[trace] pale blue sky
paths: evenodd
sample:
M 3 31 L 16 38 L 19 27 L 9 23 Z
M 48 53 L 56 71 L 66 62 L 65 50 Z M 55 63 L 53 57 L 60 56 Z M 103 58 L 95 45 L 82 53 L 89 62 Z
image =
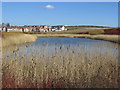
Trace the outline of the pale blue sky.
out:
M 12 24 L 13 25 L 62 25 L 95 25 L 106 26 L 117 27 L 118 23 L 118 3 L 116 2 L 3 2 L 2 7 L 2 18 L 3 22 L 7 23 L 8 22 Z M 52 8 L 46 8 L 44 7 L 48 5 L 52 5 L 54 7 Z

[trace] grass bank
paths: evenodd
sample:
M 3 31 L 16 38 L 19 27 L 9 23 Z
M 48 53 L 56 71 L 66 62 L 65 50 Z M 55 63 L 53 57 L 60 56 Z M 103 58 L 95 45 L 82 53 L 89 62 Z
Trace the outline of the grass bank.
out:
M 99 40 L 103 40 L 117 43 L 120 43 L 119 35 L 96 35 L 82 34 L 34 34 L 38 37 L 67 37 L 80 38 L 86 38 Z
M 29 34 L 19 33 L 15 33 L 11 32 L 13 33 L 3 33 L 2 38 L 2 42 L 1 42 L 3 47 L 6 47 L 20 44 L 34 42 L 37 38 L 38 37 L 65 37 L 80 38 L 86 38 L 99 40 L 103 40 L 117 43 L 120 43 L 119 35 L 96 35 L 82 34 Z
M 21 44 L 26 43 L 34 42 L 37 38 L 35 35 L 26 34 L 22 33 L 14 32 L 5 33 L 5 31 L 2 35 L 2 46 L 4 47 L 8 47 L 9 46 Z

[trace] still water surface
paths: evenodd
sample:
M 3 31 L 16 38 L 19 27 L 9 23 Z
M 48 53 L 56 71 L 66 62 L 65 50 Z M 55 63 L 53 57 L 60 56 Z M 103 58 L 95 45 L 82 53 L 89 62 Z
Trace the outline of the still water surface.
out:
M 64 56 L 65 55 L 69 55 L 69 53 L 77 54 L 81 54 L 84 53 L 87 57 L 87 55 L 92 56 L 93 56 L 97 53 L 98 55 L 98 52 L 100 56 L 104 55 L 104 56 L 106 55 L 107 57 L 108 53 L 109 53 L 115 57 L 116 58 L 118 58 L 118 49 L 119 49 L 118 47 L 119 45 L 115 43 L 109 42 L 108 41 L 96 40 L 81 38 L 74 38 L 58 37 L 39 37 L 34 43 L 19 45 L 19 49 L 18 49 L 13 52 L 13 51 L 11 52 L 9 51 L 2 55 L 5 56 L 12 56 L 10 57 L 14 56 L 14 58 L 17 54 L 19 57 L 25 55 L 23 56 L 32 55 L 32 57 L 35 57 L 39 55 L 40 57 L 40 55 L 44 55 L 45 57 L 50 56 L 56 56 L 56 54 L 60 54 Z

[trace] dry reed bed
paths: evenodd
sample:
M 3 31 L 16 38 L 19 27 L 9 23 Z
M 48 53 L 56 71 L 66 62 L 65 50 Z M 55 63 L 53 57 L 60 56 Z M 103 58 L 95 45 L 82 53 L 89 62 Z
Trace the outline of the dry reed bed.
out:
M 2 45 L 3 47 L 7 47 L 12 45 L 16 45 L 26 43 L 34 42 L 37 38 L 35 35 L 23 34 L 19 34 L 19 33 L 15 35 L 12 34 L 8 35 L 10 34 L 6 35 L 4 36 L 6 37 L 2 38 Z
M 41 51 L 44 53 L 38 52 L 35 57 L 33 54 L 29 54 L 25 55 L 19 55 L 17 52 L 13 53 L 16 56 L 7 56 L 4 58 L 3 59 L 3 88 L 117 88 L 118 86 L 118 53 L 109 51 L 109 50 L 102 54 L 99 53 L 99 51 L 93 52 L 96 53 L 92 55 L 92 52 L 91 54 L 84 51 L 83 47 L 80 48 L 81 52 L 77 52 L 75 49 L 71 50 L 70 49 L 69 51 L 69 47 L 67 48 L 58 49 L 56 53 L 55 54 L 57 55 L 52 54 L 49 56 L 46 51 Z M 69 52 L 66 50 L 68 48 Z
M 2 38 L 0 36 L 0 89 L 2 89 Z
M 82 38 L 86 38 L 99 40 L 103 40 L 117 43 L 120 43 L 119 35 L 95 35 L 81 34 L 82 35 L 78 34 L 35 34 L 36 36 L 41 37 L 69 37 Z

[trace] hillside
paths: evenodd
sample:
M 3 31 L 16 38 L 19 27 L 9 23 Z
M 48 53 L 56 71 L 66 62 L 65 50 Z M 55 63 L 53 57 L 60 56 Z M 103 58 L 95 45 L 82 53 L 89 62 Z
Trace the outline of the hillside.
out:
M 85 26 L 67 26 L 65 27 L 69 30 L 75 30 L 84 29 L 88 28 L 86 29 L 90 29 L 95 28 L 93 29 L 98 28 L 96 29 L 101 28 L 112 28 L 110 27 L 109 27 L 105 26 L 107 27 L 103 26 L 87 26 L 83 25 Z

